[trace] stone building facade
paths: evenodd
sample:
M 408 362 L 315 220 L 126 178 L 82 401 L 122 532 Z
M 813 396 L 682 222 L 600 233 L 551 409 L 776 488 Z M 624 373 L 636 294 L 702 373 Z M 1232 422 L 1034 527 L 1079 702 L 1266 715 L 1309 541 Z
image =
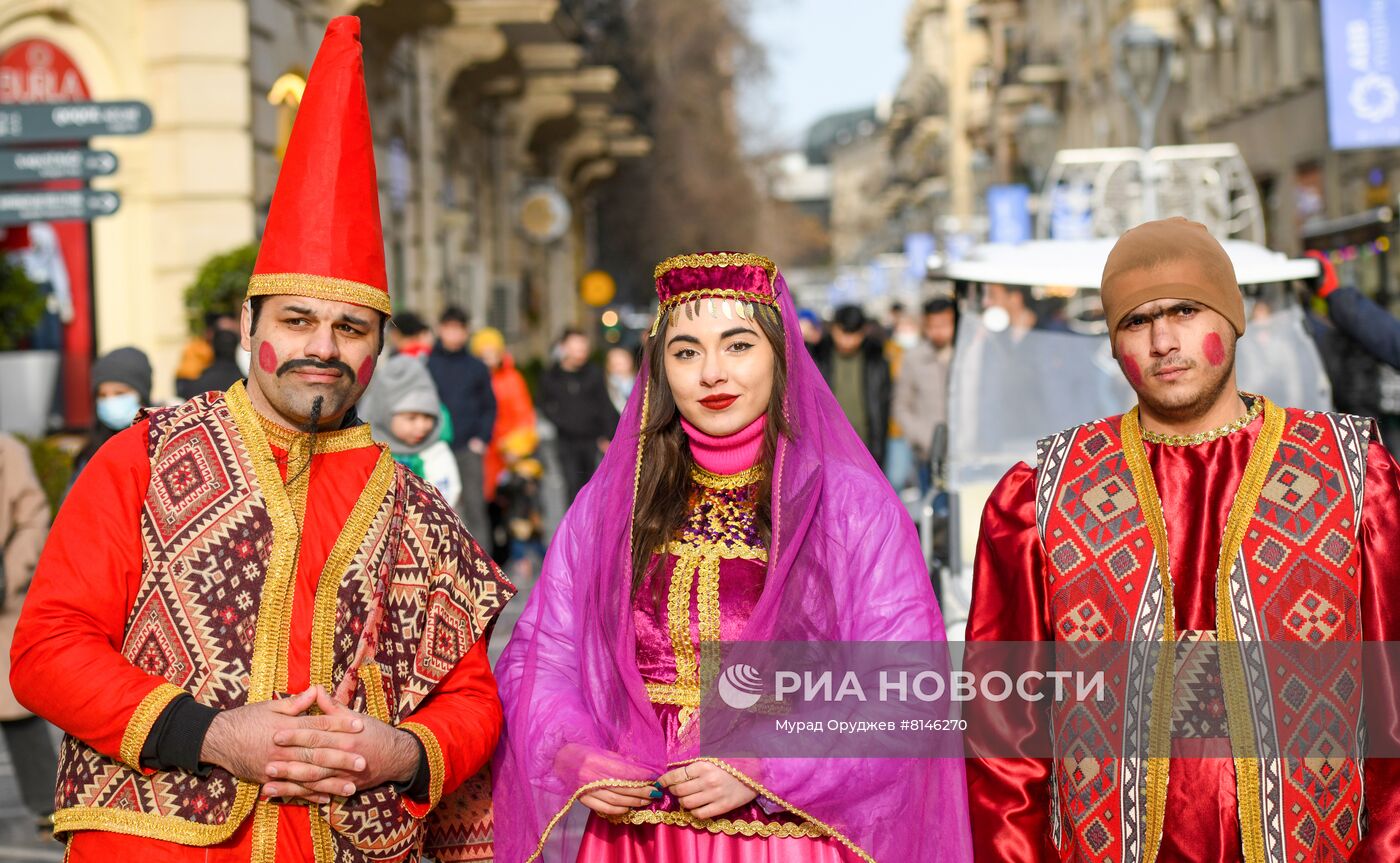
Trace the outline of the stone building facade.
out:
M 122 209 L 91 224 L 92 313 L 97 353 L 131 343 L 152 355 L 158 397 L 170 396 L 176 359 L 188 334 L 182 293 L 206 258 L 257 238 L 270 202 L 297 99 L 328 19 L 339 14 L 361 15 L 390 282 L 395 306 L 432 317 L 448 303 L 459 303 L 530 350 L 543 350 L 551 333 L 578 321 L 577 279 L 590 264 L 590 196 L 623 159 L 645 156 L 651 143 L 610 104 L 619 73 L 589 60 L 576 3 L 561 0 L 12 0 L 0 7 L 0 48 L 37 39 L 72 58 L 93 100 L 138 99 L 151 103 L 155 126 L 143 136 L 94 140 L 121 160 L 118 172 L 91 185 L 120 192 Z
M 1034 181 L 1042 162 L 1060 148 L 1137 146 L 1139 133 L 1133 114 L 1114 82 L 1113 33 L 1131 21 L 1151 28 L 1174 43 L 1171 85 L 1157 123 L 1156 145 L 1230 142 L 1238 145 L 1260 191 L 1271 246 L 1296 255 L 1308 246 L 1328 247 L 1326 219 L 1338 225 L 1383 204 L 1395 208 L 1400 182 L 1400 155 L 1394 150 L 1334 151 L 1330 146 L 1326 121 L 1320 0 L 912 0 L 907 14 L 906 41 L 912 58 L 891 125 L 894 162 L 913 166 L 897 187 L 895 210 L 913 208 L 927 224 L 977 225 L 989 184 Z M 1053 116 L 1055 123 L 1045 153 L 1035 153 L 1027 132 L 1026 113 L 1034 107 L 1038 117 Z M 1332 243 L 1351 243 L 1354 232 Z M 1361 280 L 1376 280 L 1369 270 Z

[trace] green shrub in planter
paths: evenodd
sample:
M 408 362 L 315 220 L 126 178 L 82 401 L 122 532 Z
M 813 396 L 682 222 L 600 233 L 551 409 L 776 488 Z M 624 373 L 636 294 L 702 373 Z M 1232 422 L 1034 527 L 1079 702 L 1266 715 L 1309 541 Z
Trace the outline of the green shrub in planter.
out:
M 73 456 L 54 440 L 45 438 L 36 439 L 18 435 L 19 440 L 27 446 L 35 473 L 49 502 L 51 515 L 56 514 L 70 482 L 73 468 Z
M 29 277 L 22 266 L 0 255 L 0 350 L 16 350 L 30 337 L 43 316 L 45 309 L 45 300 L 41 290 Z
M 205 316 L 210 313 L 236 315 L 246 295 L 249 280 L 253 272 L 258 250 L 257 244 L 249 244 L 209 258 L 200 269 L 194 282 L 185 290 L 185 303 L 192 333 L 203 332 Z

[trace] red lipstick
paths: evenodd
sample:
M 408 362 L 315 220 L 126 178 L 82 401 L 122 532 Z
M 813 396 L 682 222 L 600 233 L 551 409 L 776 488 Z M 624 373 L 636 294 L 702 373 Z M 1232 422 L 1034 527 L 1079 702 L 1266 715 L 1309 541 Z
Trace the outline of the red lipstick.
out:
M 700 403 L 708 409 L 716 411 L 721 411 L 727 409 L 738 399 L 738 395 L 724 394 L 714 394 L 701 399 Z

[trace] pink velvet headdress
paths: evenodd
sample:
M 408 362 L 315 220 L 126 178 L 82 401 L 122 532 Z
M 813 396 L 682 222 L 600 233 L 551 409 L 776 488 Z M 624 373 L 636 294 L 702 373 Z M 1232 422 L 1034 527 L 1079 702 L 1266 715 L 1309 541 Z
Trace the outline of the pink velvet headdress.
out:
M 776 265 L 768 258 L 755 254 L 731 252 L 676 255 L 663 261 L 653 271 L 660 306 L 651 332 L 654 336 L 664 315 L 669 313 L 677 317 L 683 309 L 692 319 L 706 309 L 712 317 L 751 319 L 754 313 L 753 304 L 759 303 L 776 308 L 778 303 L 775 287 Z

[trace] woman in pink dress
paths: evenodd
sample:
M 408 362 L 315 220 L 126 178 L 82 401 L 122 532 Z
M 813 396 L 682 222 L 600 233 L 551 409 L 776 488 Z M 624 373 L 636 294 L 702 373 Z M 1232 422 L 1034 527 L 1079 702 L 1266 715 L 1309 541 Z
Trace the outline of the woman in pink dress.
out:
M 496 852 L 498 861 L 805 863 L 969 861 L 965 780 L 959 759 L 709 757 L 697 730 L 702 698 L 702 644 L 718 642 L 938 642 L 945 636 L 912 522 L 833 398 L 800 339 L 793 300 L 771 260 L 748 254 L 717 253 L 674 257 L 655 268 L 660 307 L 642 372 L 607 456 L 556 532 L 541 578 L 496 670 L 507 723 L 495 765 Z

